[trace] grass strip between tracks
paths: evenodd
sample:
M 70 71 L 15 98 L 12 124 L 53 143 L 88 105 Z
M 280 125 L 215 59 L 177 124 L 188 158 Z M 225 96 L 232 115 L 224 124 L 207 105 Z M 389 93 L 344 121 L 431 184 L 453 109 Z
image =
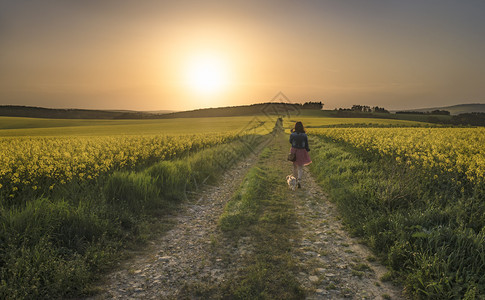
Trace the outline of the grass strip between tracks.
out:
M 297 269 L 296 263 L 291 253 L 292 249 L 291 240 L 297 238 L 297 231 L 295 225 L 296 220 L 294 201 L 288 191 L 285 180 L 287 170 L 286 153 L 287 144 L 286 135 L 277 135 L 270 145 L 262 151 L 257 164 L 248 173 L 244 181 L 233 197 L 228 203 L 220 219 L 220 227 L 231 238 L 236 240 L 245 237 L 250 237 L 255 251 L 243 258 L 243 263 L 238 272 L 226 282 L 225 291 L 226 296 L 237 299 L 299 299 L 304 297 L 303 291 L 296 279 Z

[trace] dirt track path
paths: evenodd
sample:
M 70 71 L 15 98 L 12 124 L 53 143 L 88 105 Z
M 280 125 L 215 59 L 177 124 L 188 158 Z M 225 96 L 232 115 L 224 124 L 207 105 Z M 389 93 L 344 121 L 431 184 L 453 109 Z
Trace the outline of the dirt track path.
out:
M 108 275 L 106 286 L 102 287 L 104 292 L 90 299 L 176 299 L 187 298 L 191 294 L 197 295 L 199 289 L 216 289 L 224 280 L 228 271 L 227 258 L 218 257 L 221 245 L 218 241 L 220 233 L 217 227 L 217 221 L 222 212 L 225 205 L 238 187 L 249 169 L 255 162 L 254 153 L 224 174 L 220 180 L 218 186 L 206 186 L 192 201 L 182 204 L 180 215 L 174 216 L 174 227 L 157 240 L 152 241 L 150 247 L 132 259 L 123 263 L 117 271 Z
M 324 193 L 306 169 L 303 189 L 295 191 L 295 202 L 298 218 L 298 225 L 303 238 L 297 243 L 296 256 L 300 262 L 300 266 L 303 271 L 299 274 L 298 279 L 307 292 L 307 299 L 403 299 L 400 289 L 387 282 L 382 282 L 378 279 L 386 272 L 386 268 L 375 262 L 369 262 L 373 256 L 369 249 L 358 243 L 356 239 L 350 237 L 344 230 L 334 205 L 328 201 Z

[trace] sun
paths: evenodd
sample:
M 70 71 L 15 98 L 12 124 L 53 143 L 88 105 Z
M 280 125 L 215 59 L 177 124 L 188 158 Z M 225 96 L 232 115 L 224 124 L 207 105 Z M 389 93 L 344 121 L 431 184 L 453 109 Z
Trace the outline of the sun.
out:
M 226 61 L 222 58 L 214 55 L 200 55 L 188 60 L 186 71 L 186 78 L 188 86 L 197 93 L 212 94 L 218 93 L 223 91 L 227 88 L 229 75 Z

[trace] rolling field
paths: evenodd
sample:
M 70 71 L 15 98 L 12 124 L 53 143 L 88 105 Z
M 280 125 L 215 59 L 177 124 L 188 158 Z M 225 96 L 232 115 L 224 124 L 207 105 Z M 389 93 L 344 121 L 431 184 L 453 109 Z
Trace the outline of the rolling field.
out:
M 97 274 L 118 259 L 121 250 L 143 242 L 160 225 L 152 220 L 176 208 L 176 203 L 186 198 L 186 193 L 197 189 L 201 184 L 213 182 L 225 170 L 249 153 L 254 145 L 274 127 L 274 120 L 261 121 L 251 117 L 231 118 L 115 121 L 53 120 L 18 118 L 1 118 L 0 134 L 0 241 L 0 298 L 58 298 L 86 293 L 86 287 L 97 278 Z
M 187 118 L 152 120 L 97 120 L 43 119 L 12 117 L 0 117 L 0 137 L 15 136 L 95 136 L 118 135 L 158 134 L 171 135 L 197 133 L 220 132 L 248 130 L 257 128 L 256 133 L 264 134 L 272 130 L 276 117 L 270 117 L 263 115 L 257 116 L 226 117 L 214 118 Z M 302 116 L 291 117 L 286 121 L 289 126 L 298 120 L 303 122 L 307 128 L 330 127 L 347 127 L 351 126 L 358 127 L 376 126 L 381 127 L 414 127 L 429 126 L 429 123 L 401 120 L 364 118 L 342 118 L 320 117 L 308 112 L 302 112 Z
M 90 286 L 119 260 L 124 250 L 135 248 L 166 227 L 164 216 L 176 211 L 181 201 L 207 183 L 216 184 L 219 176 L 251 152 L 272 132 L 276 118 L 258 116 L 250 117 L 173 119 L 167 120 L 59 120 L 0 117 L 0 276 L 0 298 L 51 298 L 74 297 L 91 293 Z M 338 207 L 348 230 L 363 240 L 390 271 L 382 280 L 393 280 L 404 285 L 407 295 L 416 298 L 474 298 L 485 293 L 485 193 L 485 130 L 481 128 L 430 128 L 428 123 L 383 119 L 332 118 L 304 115 L 285 119 L 283 126 L 287 133 L 297 120 L 303 121 L 309 135 L 312 161 L 311 172 Z M 265 179 L 276 185 L 279 179 L 275 176 Z M 253 205 L 251 197 L 245 196 L 245 205 Z M 264 172 L 270 172 L 271 166 L 266 164 Z M 243 193 L 251 195 L 251 188 Z
M 29 137 L 7 138 L 1 139 L 0 150 L 3 154 L 0 160 L 0 194 L 4 195 L 9 198 L 15 198 L 15 195 L 28 189 L 46 191 L 46 189 L 52 190 L 55 185 L 62 185 L 74 181 L 80 182 L 94 179 L 101 175 L 125 168 L 134 168 L 140 165 L 145 165 L 159 161 L 173 159 L 188 153 L 228 142 L 244 136 L 244 134 L 230 133 L 222 133 L 206 136 L 201 134 L 195 135 L 166 136 L 160 135 L 75 137 Z
M 17 128 L 0 130 L 0 150 L 3 154 L 0 158 L 0 194 L 6 198 L 15 198 L 16 194 L 27 189 L 46 191 L 48 189 L 52 190 L 55 185 L 64 184 L 73 180 L 81 181 L 90 180 L 114 170 L 148 164 L 161 160 L 173 159 L 187 153 L 231 141 L 249 134 L 267 134 L 273 126 L 249 117 L 192 119 L 116 121 L 107 120 L 66 120 L 15 118 L 0 118 L 2 128 Z M 27 128 L 34 125 L 41 128 Z
M 15 136 L 13 137 L 24 136 L 95 136 L 118 135 L 145 135 L 149 134 L 164 135 L 171 135 L 218 132 L 241 131 L 253 130 L 253 133 L 265 134 L 272 129 L 276 118 L 247 116 L 249 117 L 194 118 L 182 119 L 138 120 L 88 120 L 56 119 L 44 119 L 9 117 L 0 117 L 0 137 Z

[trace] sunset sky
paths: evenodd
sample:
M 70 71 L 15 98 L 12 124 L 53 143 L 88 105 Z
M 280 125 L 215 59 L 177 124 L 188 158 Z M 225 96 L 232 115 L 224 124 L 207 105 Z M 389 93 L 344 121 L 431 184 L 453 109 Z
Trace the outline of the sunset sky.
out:
M 270 101 L 281 90 L 292 102 L 323 101 L 328 109 L 359 104 L 398 109 L 442 106 L 464 103 L 485 103 L 485 0 L 399 0 L 205 1 L 43 0 L 0 0 L 0 104 L 26 105 L 59 108 L 158 110 L 184 110 L 197 108 L 247 104 Z

